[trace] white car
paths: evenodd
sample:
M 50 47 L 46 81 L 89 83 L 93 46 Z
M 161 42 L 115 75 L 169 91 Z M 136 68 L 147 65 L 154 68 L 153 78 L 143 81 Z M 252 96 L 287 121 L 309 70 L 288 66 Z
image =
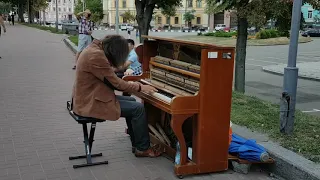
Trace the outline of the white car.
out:
M 134 28 L 132 25 L 128 24 L 121 24 L 120 26 L 120 30 L 123 31 L 127 31 L 129 29 L 131 32 Z
M 224 24 L 218 24 L 215 26 L 215 30 L 218 31 L 223 31 L 226 27 L 226 25 Z

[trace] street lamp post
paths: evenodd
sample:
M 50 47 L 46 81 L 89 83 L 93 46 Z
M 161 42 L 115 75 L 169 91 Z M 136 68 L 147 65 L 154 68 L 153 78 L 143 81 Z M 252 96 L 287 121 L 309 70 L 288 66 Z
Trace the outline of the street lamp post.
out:
M 119 34 L 119 0 L 115 0 L 116 12 L 116 22 L 115 26 L 116 34 Z
M 296 64 L 298 45 L 299 32 L 300 26 L 301 10 L 302 0 L 294 0 L 292 15 L 291 28 L 290 38 L 290 42 L 288 58 L 288 65 L 284 69 L 284 74 L 283 89 L 282 96 L 280 104 L 280 132 L 287 134 L 292 134 L 294 129 L 294 119 L 296 100 L 296 96 L 298 76 L 298 67 L 297 69 Z
M 58 32 L 58 0 L 56 0 L 56 4 L 55 2 L 56 6 L 56 32 Z

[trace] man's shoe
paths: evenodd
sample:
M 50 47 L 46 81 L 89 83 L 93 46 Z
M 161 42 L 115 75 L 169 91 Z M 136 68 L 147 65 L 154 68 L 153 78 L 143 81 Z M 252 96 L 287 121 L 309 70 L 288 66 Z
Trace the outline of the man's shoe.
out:
M 134 147 L 132 147 L 132 153 L 135 153 L 136 152 L 136 148 Z
M 141 151 L 137 149 L 135 151 L 135 156 L 138 157 L 149 157 L 154 158 L 152 157 L 157 157 L 161 156 L 161 155 L 164 151 L 161 147 L 160 145 L 155 145 L 153 146 L 148 149 L 144 151 Z
M 76 66 L 75 66 L 71 69 L 75 70 L 76 68 Z

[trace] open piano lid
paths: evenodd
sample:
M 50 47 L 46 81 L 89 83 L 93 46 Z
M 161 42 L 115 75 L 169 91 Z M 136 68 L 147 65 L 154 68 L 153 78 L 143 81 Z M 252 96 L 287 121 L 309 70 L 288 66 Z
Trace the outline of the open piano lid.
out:
M 169 38 L 160 37 L 154 36 L 150 36 L 142 35 L 141 37 L 155 40 L 162 41 L 170 42 L 175 43 L 188 45 L 192 44 L 194 46 L 199 46 L 203 48 L 207 48 L 222 49 L 233 49 L 236 47 L 228 46 L 223 46 L 206 43 L 199 42 L 195 41 L 188 41 L 179 39 Z

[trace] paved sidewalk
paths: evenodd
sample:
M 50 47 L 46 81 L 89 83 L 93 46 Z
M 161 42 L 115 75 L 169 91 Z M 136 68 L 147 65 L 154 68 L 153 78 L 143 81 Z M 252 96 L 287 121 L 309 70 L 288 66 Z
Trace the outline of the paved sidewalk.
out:
M 316 62 L 311 62 L 297 63 L 297 67 L 299 68 L 299 77 L 307 79 L 315 80 L 320 81 L 320 61 Z M 278 64 L 276 65 L 272 65 L 263 67 L 263 70 L 267 72 L 279 74 L 284 74 L 284 68 L 288 66 L 285 64 Z
M 74 56 L 62 41 L 63 36 L 18 25 L 14 27 L 8 25 L 8 33 L 0 38 L 0 76 L 0 180 L 7 180 L 69 180 L 73 179 L 82 180 L 165 180 L 176 179 L 173 173 L 173 164 L 164 157 L 154 159 L 144 158 L 137 158 L 132 155 L 129 139 L 124 132 L 125 124 L 124 120 L 102 123 L 97 126 L 96 136 L 93 148 L 93 153 L 99 151 L 105 155 L 96 160 L 109 160 L 109 165 L 83 168 L 73 170 L 72 165 L 85 161 L 81 160 L 68 161 L 68 156 L 84 153 L 82 129 L 69 115 L 66 109 L 66 101 L 70 98 L 74 75 L 72 69 Z M 224 180 L 266 180 L 271 179 L 264 173 L 256 171 L 246 175 L 242 175 L 230 171 L 223 173 L 186 177 L 185 179 L 203 180 L 207 179 Z

